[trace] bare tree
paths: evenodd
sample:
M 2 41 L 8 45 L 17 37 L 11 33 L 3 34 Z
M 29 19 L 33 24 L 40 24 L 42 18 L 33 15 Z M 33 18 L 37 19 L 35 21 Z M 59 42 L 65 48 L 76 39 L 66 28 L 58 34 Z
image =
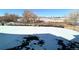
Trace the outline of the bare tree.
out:
M 79 11 L 74 11 L 76 12 L 71 12 L 68 17 L 65 21 L 66 22 L 72 24 L 76 24 L 79 19 Z
M 6 13 L 2 18 L 5 22 L 16 22 L 18 18 L 18 16 L 14 14 L 10 14 Z
M 36 21 L 37 17 L 37 15 L 28 10 L 25 10 L 23 16 L 23 21 L 27 23 L 34 23 Z

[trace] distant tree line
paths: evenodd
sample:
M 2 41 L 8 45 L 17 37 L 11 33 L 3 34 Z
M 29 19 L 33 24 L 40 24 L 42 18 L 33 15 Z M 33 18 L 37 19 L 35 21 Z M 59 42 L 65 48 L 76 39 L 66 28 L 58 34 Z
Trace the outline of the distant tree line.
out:
M 6 13 L 2 16 L 0 16 L 0 23 L 5 24 L 3 23 L 11 22 L 21 22 L 27 24 L 25 23 L 29 24 L 28 23 L 30 24 L 33 23 L 31 24 L 36 23 L 44 23 L 44 21 L 39 19 L 39 17 L 34 13 L 29 10 L 25 10 L 22 16 L 19 16 L 15 14 L 10 14 Z M 77 10 L 76 12 L 72 12 L 66 17 L 68 18 L 65 18 L 64 22 L 68 24 L 69 24 L 73 25 L 78 23 L 79 19 L 79 12 Z M 19 21 L 18 20 L 19 18 Z M 49 23 L 49 22 L 48 21 L 48 23 Z

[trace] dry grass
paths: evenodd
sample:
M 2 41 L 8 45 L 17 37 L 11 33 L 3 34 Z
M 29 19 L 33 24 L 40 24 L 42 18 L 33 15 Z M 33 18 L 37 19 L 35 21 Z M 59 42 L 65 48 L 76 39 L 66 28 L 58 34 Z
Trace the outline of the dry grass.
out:
M 65 26 L 64 27 L 64 28 L 71 29 L 77 31 L 79 31 L 79 26 L 67 25 Z

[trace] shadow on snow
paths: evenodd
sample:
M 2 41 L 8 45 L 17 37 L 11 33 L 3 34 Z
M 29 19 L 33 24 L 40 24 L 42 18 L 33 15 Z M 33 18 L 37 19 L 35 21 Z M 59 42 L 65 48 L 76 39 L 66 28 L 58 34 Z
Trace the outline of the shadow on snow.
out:
M 7 50 L 78 50 L 79 48 L 79 42 L 78 38 L 79 40 L 79 35 L 74 35 L 75 38 L 74 38 L 70 41 L 62 37 L 61 37 L 47 33 L 39 34 L 23 35 L 15 34 L 10 34 L 0 33 L 0 49 Z

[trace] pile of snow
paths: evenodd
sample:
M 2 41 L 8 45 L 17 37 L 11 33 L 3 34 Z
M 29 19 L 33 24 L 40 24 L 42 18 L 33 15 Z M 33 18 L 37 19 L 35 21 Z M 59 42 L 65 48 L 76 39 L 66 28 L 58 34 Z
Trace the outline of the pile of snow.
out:
M 39 37 L 40 39 L 45 40 L 46 43 L 45 43 L 44 47 L 47 49 L 57 49 L 57 45 L 55 44 L 57 44 L 55 39 L 61 38 L 62 39 L 63 38 L 68 40 L 72 40 L 79 38 L 78 35 L 79 37 L 79 32 L 75 31 L 62 28 L 52 27 L 39 27 L 25 26 L 0 26 L 0 49 L 3 49 L 15 47 L 15 46 L 20 45 L 20 42 L 16 41 L 18 40 L 22 40 L 22 38 L 26 35 L 35 35 Z M 36 49 L 43 49 L 41 48 L 40 48 L 37 46 L 36 45 Z M 76 37 L 74 36 L 77 36 L 77 38 Z

